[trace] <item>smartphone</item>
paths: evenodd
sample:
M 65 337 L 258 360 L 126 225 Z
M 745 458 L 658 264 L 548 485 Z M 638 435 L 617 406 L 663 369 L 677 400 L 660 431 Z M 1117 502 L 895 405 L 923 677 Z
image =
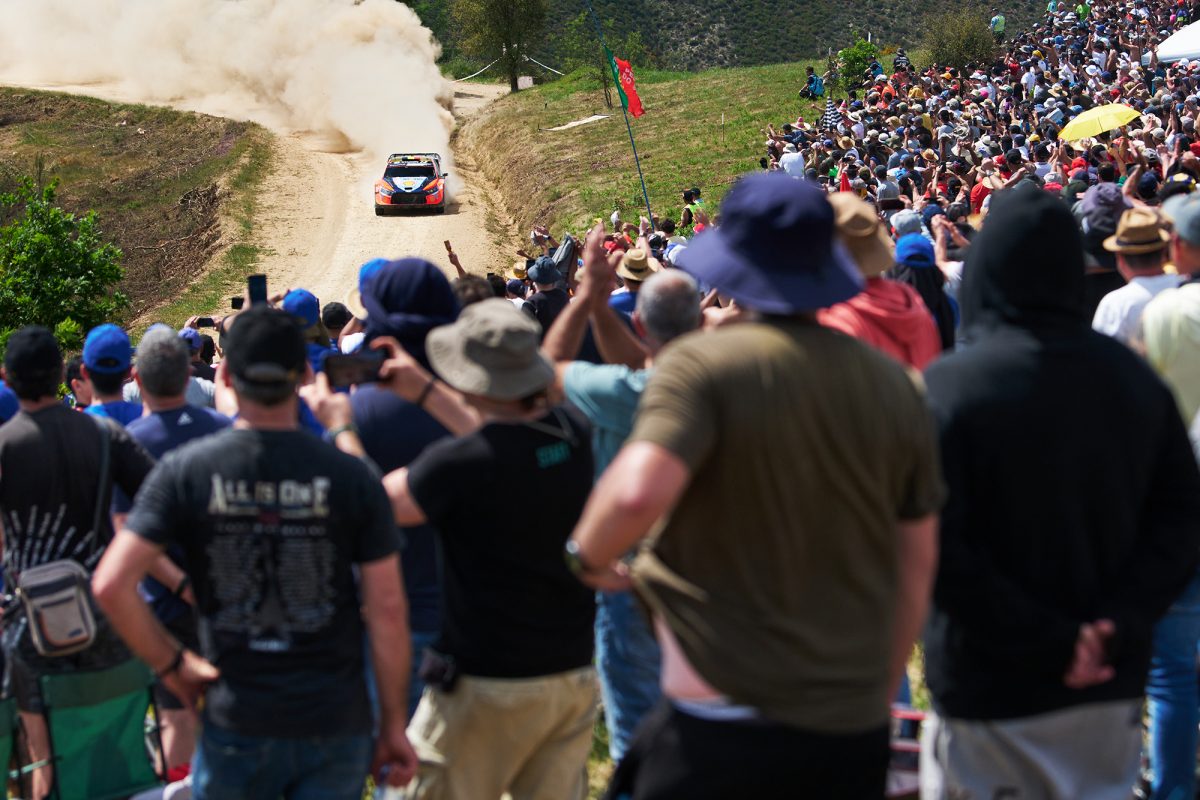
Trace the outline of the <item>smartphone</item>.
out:
M 444 244 L 445 248 L 448 253 L 453 253 L 452 243 L 448 240 L 444 240 Z
M 268 303 L 267 284 L 267 276 L 263 274 L 248 275 L 247 283 L 249 302 L 251 306 Z
M 231 308 L 234 310 L 243 310 L 245 298 L 243 296 L 231 297 Z
M 381 350 L 370 350 L 352 354 L 330 354 L 323 360 L 323 368 L 332 387 L 343 388 L 359 384 L 380 381 L 380 370 L 387 355 Z
M 211 317 L 201 317 L 196 320 L 196 328 L 208 328 L 215 327 L 215 320 Z

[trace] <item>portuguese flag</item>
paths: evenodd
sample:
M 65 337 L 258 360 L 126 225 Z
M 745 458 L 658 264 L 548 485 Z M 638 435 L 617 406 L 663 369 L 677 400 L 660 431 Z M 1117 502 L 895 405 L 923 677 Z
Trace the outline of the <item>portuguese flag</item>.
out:
M 631 113 L 635 119 L 644 114 L 644 110 L 636 89 L 636 86 L 631 64 L 627 61 L 616 58 L 610 49 L 605 46 L 605 50 L 613 76 L 623 107 Z

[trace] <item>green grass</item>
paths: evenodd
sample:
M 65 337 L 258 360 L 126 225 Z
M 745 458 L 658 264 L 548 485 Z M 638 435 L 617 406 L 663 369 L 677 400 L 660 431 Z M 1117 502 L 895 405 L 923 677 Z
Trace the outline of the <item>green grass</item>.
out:
M 102 235 L 122 249 L 125 277 L 120 288 L 133 300 L 126 319 L 113 320 L 124 324 L 171 304 L 162 315 L 172 323 L 187 318 L 191 299 L 219 296 L 218 285 L 252 269 L 256 256 L 252 235 L 256 187 L 270 167 L 270 136 L 263 128 L 247 123 L 141 105 L 115 104 L 81 96 L 0 87 L 0 193 L 11 189 L 22 174 L 58 182 L 59 204 L 78 215 L 95 209 Z M 212 275 L 204 270 L 222 246 L 233 245 Z
M 628 221 L 646 212 L 621 108 L 607 109 L 593 73 L 575 72 L 562 79 L 500 100 L 487 117 L 469 124 L 463 139 L 497 186 L 521 229 L 545 222 L 557 233 L 566 230 L 579 234 L 597 217 L 606 218 L 617 208 Z M 758 159 L 764 155 L 765 125 L 794 121 L 799 113 L 811 122 L 821 114 L 824 104 L 800 100 L 797 93 L 804 83 L 804 67 L 816 61 L 685 74 L 641 69 L 636 76 L 646 114 L 631 121 L 653 210 L 658 216 L 678 219 L 682 206 L 681 191 L 692 186 L 700 186 L 710 210 L 739 175 L 758 169 Z M 596 114 L 611 114 L 609 119 L 557 133 L 544 130 Z

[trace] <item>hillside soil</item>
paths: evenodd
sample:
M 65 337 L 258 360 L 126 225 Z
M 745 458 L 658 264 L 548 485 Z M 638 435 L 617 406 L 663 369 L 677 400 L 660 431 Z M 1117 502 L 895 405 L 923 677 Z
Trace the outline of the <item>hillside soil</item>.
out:
M 223 240 L 221 206 L 232 180 L 247 161 L 264 155 L 269 147 L 265 131 L 250 123 L 135 105 L 115 105 L 85 97 L 0 87 L 0 192 L 12 191 L 21 176 L 31 176 L 41 184 L 57 179 L 59 204 L 77 214 L 96 209 L 102 234 L 121 248 L 126 275 L 121 287 L 131 298 L 135 316 L 177 295 L 203 272 L 206 264 L 220 251 Z

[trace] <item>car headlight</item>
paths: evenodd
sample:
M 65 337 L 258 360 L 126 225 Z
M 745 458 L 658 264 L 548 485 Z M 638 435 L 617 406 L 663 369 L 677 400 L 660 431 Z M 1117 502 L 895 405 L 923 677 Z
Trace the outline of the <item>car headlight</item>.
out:
M 386 197 L 389 197 L 395 194 L 395 190 L 385 186 L 381 186 L 378 190 L 380 194 Z
M 443 187 L 439 184 L 434 184 L 426 190 L 426 194 L 432 195 L 440 192 Z

